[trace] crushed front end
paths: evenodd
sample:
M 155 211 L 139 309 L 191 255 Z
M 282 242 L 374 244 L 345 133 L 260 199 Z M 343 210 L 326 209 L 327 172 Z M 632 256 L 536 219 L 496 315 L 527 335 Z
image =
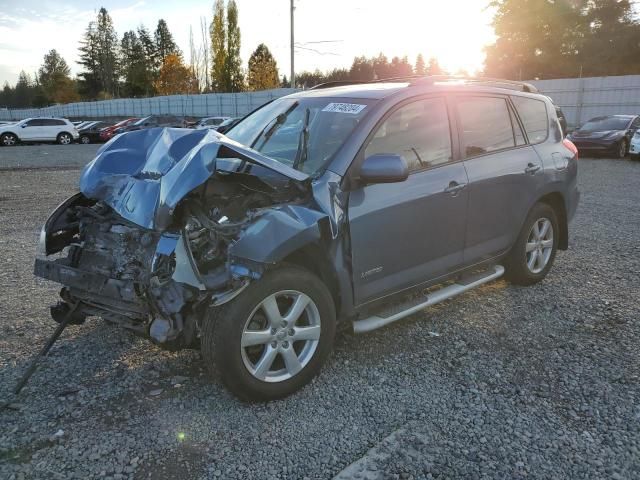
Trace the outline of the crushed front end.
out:
M 58 207 L 43 226 L 35 269 L 37 276 L 62 284 L 61 299 L 51 310 L 53 318 L 59 321 L 74 304 L 73 321 L 80 324 L 87 316 L 98 316 L 137 332 L 168 348 L 179 348 L 197 345 L 200 325 L 210 308 L 231 300 L 268 267 L 265 258 L 251 255 L 257 249 L 250 246 L 257 241 L 279 243 L 277 238 L 257 239 L 257 234 L 270 232 L 261 222 L 282 224 L 276 229 L 288 238 L 302 238 L 301 232 L 317 229 L 317 221 L 321 216 L 296 207 L 309 200 L 302 174 L 271 163 L 270 159 L 257 157 L 255 152 L 229 142 L 212 132 L 165 129 L 154 129 L 118 136 L 99 151 L 97 157 L 85 168 L 80 182 L 81 190 Z

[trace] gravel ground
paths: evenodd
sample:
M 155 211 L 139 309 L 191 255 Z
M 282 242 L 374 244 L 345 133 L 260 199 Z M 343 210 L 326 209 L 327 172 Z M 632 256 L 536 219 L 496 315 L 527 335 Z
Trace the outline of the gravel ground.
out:
M 87 162 L 91 160 L 100 146 L 99 144 L 90 144 L 86 145 L 80 144 L 63 145 L 47 144 L 35 144 L 31 145 L 20 145 L 13 147 L 0 147 L 0 170 L 30 168 L 28 169 L 41 168 L 67 168 L 76 168 L 84 166 Z
M 570 251 L 560 252 L 548 279 L 534 287 L 522 288 L 498 281 L 371 334 L 340 336 L 330 361 L 316 381 L 288 399 L 266 404 L 244 405 L 229 394 L 218 381 L 207 379 L 196 351 L 166 352 L 100 320 L 69 327 L 10 411 L 0 412 L 0 478 L 138 478 L 381 478 L 640 478 L 640 242 L 640 162 L 580 159 L 580 181 L 583 199 L 571 229 Z M 32 277 L 33 255 L 39 229 L 51 209 L 76 189 L 78 170 L 0 171 L 0 246 L 5 257 L 0 274 L 0 399 L 9 397 L 10 390 L 31 357 L 55 328 L 46 309 L 56 298 L 56 286 Z

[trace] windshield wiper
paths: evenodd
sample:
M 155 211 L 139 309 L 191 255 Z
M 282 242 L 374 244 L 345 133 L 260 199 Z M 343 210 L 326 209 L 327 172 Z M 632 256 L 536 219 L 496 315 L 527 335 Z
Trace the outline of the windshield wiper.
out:
M 255 140 L 250 147 L 260 151 L 265 145 L 278 128 L 285 122 L 288 116 L 297 106 L 299 102 L 295 102 L 287 111 L 278 115 L 274 119 L 267 123 L 263 129 Z M 257 148 L 254 147 L 258 142 L 264 135 L 264 139 L 261 145 Z
M 303 125 L 300 134 L 296 156 L 293 163 L 292 168 L 297 169 L 299 165 L 303 164 L 307 159 L 308 144 L 309 132 L 308 130 L 310 117 L 310 109 L 306 107 Z

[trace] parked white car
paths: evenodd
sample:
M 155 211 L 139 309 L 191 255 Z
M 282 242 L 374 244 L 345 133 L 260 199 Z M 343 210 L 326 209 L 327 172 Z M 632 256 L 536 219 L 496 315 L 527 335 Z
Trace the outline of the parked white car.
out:
M 65 145 L 69 144 L 78 139 L 79 135 L 75 127 L 69 120 L 60 118 L 30 118 L 15 123 L 4 125 L 0 125 L 0 144 L 4 146 L 12 146 L 19 142 L 54 142 Z
M 630 141 L 629 152 L 630 156 L 635 159 L 640 159 L 640 130 L 636 130 L 633 136 Z
M 218 126 L 231 117 L 217 116 L 215 117 L 209 117 L 203 118 L 196 123 L 195 128 L 198 129 L 212 129 L 216 130 Z

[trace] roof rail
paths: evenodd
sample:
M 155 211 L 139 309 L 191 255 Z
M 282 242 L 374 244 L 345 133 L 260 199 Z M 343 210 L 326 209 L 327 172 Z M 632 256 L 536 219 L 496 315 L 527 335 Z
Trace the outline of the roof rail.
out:
M 353 85 L 367 83 L 369 82 L 364 81 L 353 81 L 346 80 L 342 81 L 331 81 L 315 85 L 307 89 L 308 90 L 331 88 L 335 87 Z
M 456 75 L 434 75 L 432 76 L 423 76 L 415 80 L 411 85 L 417 85 L 432 84 L 437 82 L 450 81 L 461 81 L 469 83 L 474 83 L 498 86 L 500 88 L 508 88 L 525 92 L 534 93 L 539 93 L 538 89 L 533 85 L 525 82 L 485 77 L 476 77 Z

